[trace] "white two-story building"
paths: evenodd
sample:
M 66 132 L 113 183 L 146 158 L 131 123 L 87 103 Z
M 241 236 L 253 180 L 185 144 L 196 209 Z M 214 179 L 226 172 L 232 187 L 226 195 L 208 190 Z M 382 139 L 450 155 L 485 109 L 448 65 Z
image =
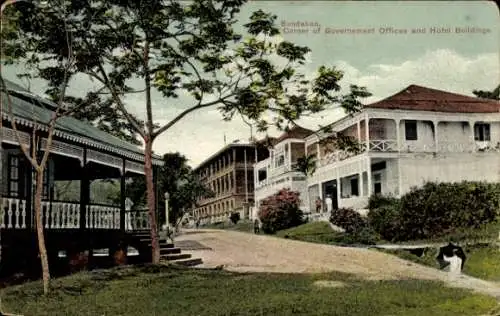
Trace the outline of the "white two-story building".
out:
M 365 209 L 370 195 L 379 193 L 399 196 L 406 193 L 414 186 L 420 186 L 427 181 L 450 182 L 466 180 L 477 181 L 500 182 L 500 105 L 499 101 L 480 99 L 415 85 L 411 85 L 394 95 L 372 104 L 366 105 L 362 111 L 352 116 L 346 117 L 332 124 L 332 131 L 338 134 L 352 136 L 364 145 L 365 150 L 360 154 L 355 155 L 338 150 L 328 151 L 315 133 L 306 139 L 306 153 L 317 155 L 317 170 L 308 180 L 309 201 L 313 201 L 318 197 L 324 200 L 328 193 L 334 199 L 334 207 L 351 207 L 357 209 Z
M 301 192 L 303 211 L 316 211 L 318 198 L 322 201 L 321 212 L 326 211 L 325 200 L 328 195 L 332 198 L 333 208 L 348 207 L 365 210 L 370 195 L 377 194 L 400 196 L 415 186 L 421 186 L 425 181 L 453 182 L 462 180 L 500 182 L 500 102 L 476 98 L 410 84 L 403 90 L 383 100 L 364 106 L 363 110 L 351 116 L 347 116 L 331 125 L 332 134 L 328 135 L 309 131 L 298 137 L 281 136 L 276 142 L 270 158 L 259 162 L 255 166 L 255 216 L 259 201 L 284 187 Z M 333 135 L 345 135 L 357 140 L 364 148 L 362 152 L 357 154 L 339 150 L 320 140 Z M 310 177 L 294 170 L 293 165 L 303 155 L 314 155 L 316 159 L 316 170 Z
M 276 193 L 283 188 L 287 188 L 300 193 L 301 205 L 301 209 L 305 209 L 309 206 L 307 187 L 307 179 L 304 173 L 296 170 L 297 159 L 305 156 L 305 138 L 313 133 L 313 131 L 299 127 L 294 127 L 288 132 L 283 134 L 273 141 L 273 146 L 269 150 L 269 156 L 268 158 L 258 162 L 254 165 L 254 183 L 255 205 L 252 218 L 256 218 L 258 208 L 262 200 Z

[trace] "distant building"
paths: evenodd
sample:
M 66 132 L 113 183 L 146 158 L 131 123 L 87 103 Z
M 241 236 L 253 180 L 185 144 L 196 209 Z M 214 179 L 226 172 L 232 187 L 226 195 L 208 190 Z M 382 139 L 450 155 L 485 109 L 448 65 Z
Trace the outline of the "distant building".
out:
M 215 193 L 215 196 L 211 198 L 200 198 L 197 202 L 197 206 L 193 212 L 193 216 L 204 224 L 225 221 L 232 212 L 240 212 L 241 218 L 249 218 L 249 211 L 254 202 L 254 178 L 253 165 L 259 159 L 265 159 L 268 154 L 268 150 L 261 143 L 251 144 L 245 144 L 236 142 L 227 145 L 211 156 L 195 168 L 195 172 L 203 183 Z

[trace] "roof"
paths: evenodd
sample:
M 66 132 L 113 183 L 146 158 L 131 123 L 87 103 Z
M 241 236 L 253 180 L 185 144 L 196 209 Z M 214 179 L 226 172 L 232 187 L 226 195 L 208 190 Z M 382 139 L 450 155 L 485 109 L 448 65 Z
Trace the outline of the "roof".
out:
M 364 106 L 366 108 L 396 109 L 401 110 L 427 111 L 459 113 L 500 113 L 500 103 L 499 101 L 468 96 L 416 85 L 410 85 L 401 91 L 383 100 Z
M 101 130 L 86 122 L 68 116 L 58 118 L 54 135 L 72 141 L 108 151 L 136 160 L 142 161 L 144 158 L 144 151 L 136 145 L 129 143 Z M 34 121 L 39 124 L 50 121 L 53 115 L 53 111 L 54 103 L 50 101 L 30 93 L 18 86 L 8 81 L 7 88 L 13 92 L 10 95 L 13 113 L 16 119 L 16 123 L 30 127 L 34 127 Z M 8 101 L 7 96 L 3 91 L 0 95 L 0 100 L 4 106 L 2 115 L 2 119 L 10 121 L 11 119 L 7 103 Z M 162 163 L 161 157 L 154 155 L 155 164 Z M 40 128 L 47 130 L 46 126 Z
M 284 133 L 277 138 L 274 143 L 275 144 L 287 139 L 303 139 L 310 135 L 314 133 L 314 131 L 295 125 L 294 127 L 289 130 L 289 131 Z
M 196 171 L 199 170 L 212 160 L 217 157 L 221 155 L 231 148 L 240 147 L 255 148 L 255 144 L 248 143 L 244 143 L 234 142 L 226 145 L 216 152 L 203 161 L 197 166 L 192 170 Z

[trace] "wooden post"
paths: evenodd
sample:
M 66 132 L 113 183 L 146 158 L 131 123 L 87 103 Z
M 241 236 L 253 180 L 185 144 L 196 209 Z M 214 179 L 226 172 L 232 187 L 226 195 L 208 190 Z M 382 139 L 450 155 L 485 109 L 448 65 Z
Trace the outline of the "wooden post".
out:
M 90 183 L 88 175 L 87 164 L 87 150 L 88 149 L 84 148 L 83 157 L 81 172 L 80 198 L 80 230 L 86 230 L 86 208 L 88 204 L 90 191 L 89 189 Z
M 26 195 L 26 225 L 27 229 L 33 229 L 35 228 L 33 224 L 34 223 L 34 219 L 33 196 L 33 167 L 30 162 L 26 159 L 24 159 L 25 163 L 25 167 Z
M 125 209 L 126 189 L 126 175 L 125 177 L 126 171 L 125 167 L 126 163 L 126 159 L 122 159 L 122 170 L 120 180 L 120 230 L 122 233 L 125 232 Z

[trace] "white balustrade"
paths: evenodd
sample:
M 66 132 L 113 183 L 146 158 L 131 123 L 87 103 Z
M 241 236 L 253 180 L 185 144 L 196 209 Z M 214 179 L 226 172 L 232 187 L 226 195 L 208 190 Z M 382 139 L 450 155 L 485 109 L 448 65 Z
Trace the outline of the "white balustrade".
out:
M 42 223 L 45 229 L 78 229 L 80 226 L 80 203 L 42 201 L 41 208 Z M 14 198 L 2 198 L 0 201 L 0 228 L 5 229 L 22 229 L 27 228 L 27 214 L 26 201 Z M 120 207 L 96 205 L 87 205 L 86 210 L 86 227 L 89 229 L 120 229 Z M 150 229 L 149 216 L 147 209 L 142 209 L 138 210 L 130 210 L 125 213 L 125 228 L 127 231 L 140 230 L 146 230 Z
M 148 210 L 146 209 L 141 209 L 139 210 L 130 210 L 126 212 L 125 217 L 126 224 L 125 226 L 127 231 L 140 230 L 146 230 L 150 229 L 149 216 Z
M 120 208 L 116 207 L 96 205 L 87 205 L 86 214 L 87 218 L 86 227 L 90 229 L 120 229 Z
M 26 228 L 26 202 L 22 200 L 14 198 L 1 198 L 0 203 L 0 228 L 15 229 L 21 229 Z

